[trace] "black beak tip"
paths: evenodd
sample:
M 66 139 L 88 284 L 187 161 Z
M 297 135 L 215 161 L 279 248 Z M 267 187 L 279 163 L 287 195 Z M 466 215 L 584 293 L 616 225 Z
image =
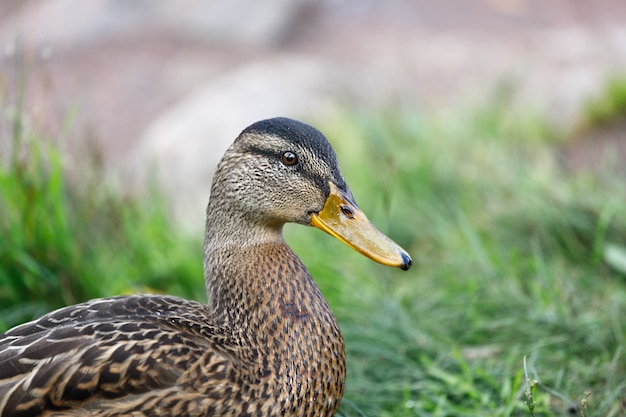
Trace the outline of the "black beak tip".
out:
M 403 270 L 409 270 L 412 265 L 412 260 L 408 254 L 404 253 L 401 254 L 403 261 L 403 263 L 400 268 Z

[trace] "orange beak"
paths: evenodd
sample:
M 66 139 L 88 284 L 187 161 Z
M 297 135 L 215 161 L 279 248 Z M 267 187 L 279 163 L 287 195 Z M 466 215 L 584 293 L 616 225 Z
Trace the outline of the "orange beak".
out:
M 310 225 L 316 227 L 333 236 L 347 245 L 373 260 L 384 265 L 398 267 L 404 270 L 408 270 L 412 264 L 412 260 L 406 251 L 377 229 L 369 220 L 353 200 L 351 193 L 339 190 L 333 182 L 329 183 L 331 191 L 322 210 L 318 213 L 311 216 Z

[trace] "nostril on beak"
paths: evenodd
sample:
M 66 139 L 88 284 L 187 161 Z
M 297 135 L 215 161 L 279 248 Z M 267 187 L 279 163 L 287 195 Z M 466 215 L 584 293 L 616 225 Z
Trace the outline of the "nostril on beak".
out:
M 340 207 L 342 214 L 343 214 L 350 219 L 353 219 L 354 217 L 354 212 L 347 206 L 344 205 Z

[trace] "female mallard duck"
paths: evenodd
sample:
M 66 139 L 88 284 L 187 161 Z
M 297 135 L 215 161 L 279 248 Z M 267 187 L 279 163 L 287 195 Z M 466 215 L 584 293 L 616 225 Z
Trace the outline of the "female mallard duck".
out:
M 319 131 L 305 124 L 281 117 L 257 122 L 243 131 L 224 155 L 215 174 L 207 213 L 203 271 L 210 302 L 206 305 L 170 296 L 137 295 L 99 299 L 57 310 L 29 323 L 13 328 L 0 337 L 0 416 L 331 416 L 336 412 L 343 394 L 346 367 L 343 339 L 334 316 L 306 268 L 282 238 L 282 226 L 288 221 L 317 227 L 381 264 L 408 269 L 412 262 L 407 253 L 375 228 L 358 208 L 340 172 L 333 148 Z

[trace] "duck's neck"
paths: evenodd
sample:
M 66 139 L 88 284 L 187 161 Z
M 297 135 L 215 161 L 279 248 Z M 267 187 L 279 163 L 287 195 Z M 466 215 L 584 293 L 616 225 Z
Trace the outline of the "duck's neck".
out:
M 240 246 L 224 246 L 214 250 L 211 255 L 213 262 L 209 261 L 205 272 L 209 301 L 209 310 L 214 320 L 221 325 L 233 329 L 248 327 L 253 324 L 263 327 L 270 324 L 272 319 L 302 319 L 335 323 L 334 318 L 320 291 L 305 268 L 297 257 L 285 243 L 264 243 L 263 244 Z
M 241 359 L 257 364 L 258 370 L 253 376 L 264 375 L 266 384 L 283 398 L 280 407 L 296 416 L 304 402 L 316 401 L 324 406 L 325 415 L 334 415 L 339 405 L 345 381 L 345 351 L 342 336 L 335 318 L 322 294 L 303 264 L 282 238 L 281 229 L 255 229 L 241 223 L 237 218 L 221 219 L 217 229 L 208 215 L 205 248 L 205 277 L 209 300 L 208 319 L 230 337 Z
M 214 228 L 209 219 L 207 223 L 207 233 L 204 250 L 204 273 L 209 302 L 209 310 L 213 320 L 223 326 L 236 328 L 258 322 L 260 327 L 269 323 L 269 319 L 297 319 L 317 321 L 337 327 L 336 321 L 326 301 L 304 265 L 283 239 L 281 228 L 274 228 L 257 226 L 256 230 L 249 225 L 242 226 L 236 216 L 228 219 L 221 219 L 218 233 L 213 233 Z

